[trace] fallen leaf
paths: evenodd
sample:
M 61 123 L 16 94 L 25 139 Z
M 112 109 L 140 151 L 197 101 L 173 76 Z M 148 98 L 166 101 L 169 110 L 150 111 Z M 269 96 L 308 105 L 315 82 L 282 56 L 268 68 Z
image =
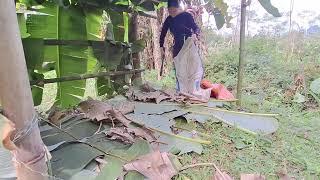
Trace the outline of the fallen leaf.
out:
M 107 111 L 112 116 L 119 121 L 124 125 L 127 127 L 128 127 L 131 122 L 131 121 L 122 114 L 119 110 L 112 108 L 111 110 Z
M 158 105 L 161 101 L 166 100 L 171 98 L 163 94 L 160 94 L 155 100 Z
M 139 157 L 137 160 L 124 165 L 124 169 L 127 171 L 137 171 L 142 174 L 147 178 L 149 179 L 166 180 L 171 180 L 172 177 L 177 174 L 177 171 L 172 164 L 166 152 L 162 153 L 158 151 Z
M 146 84 L 141 85 L 140 89 L 144 92 L 152 92 L 157 91 L 148 83 L 144 83 Z
M 58 109 L 56 108 L 55 108 L 49 113 L 48 118 L 48 120 L 52 123 L 56 125 L 60 125 L 59 124 L 60 119 L 64 118 L 66 116 L 66 112 Z
M 119 140 L 125 143 L 129 144 L 133 144 L 134 142 L 134 138 L 127 132 L 125 128 L 112 128 L 106 133 L 109 137 L 110 135 L 110 139 L 115 140 Z
M 133 112 L 135 107 L 134 103 L 130 102 L 123 102 L 116 106 L 116 107 L 122 114 L 126 114 L 131 113 Z
M 155 136 L 154 136 L 152 131 L 147 129 L 137 128 L 127 128 L 127 131 L 130 133 L 136 135 L 134 136 L 140 137 L 148 141 L 148 142 L 152 142 L 156 141 L 156 140 Z
M 112 122 L 113 118 L 118 121 L 127 126 L 129 125 L 131 121 L 130 121 L 122 114 L 120 110 L 114 108 L 110 105 L 106 103 L 97 100 L 93 100 L 89 99 L 91 100 L 84 101 L 79 104 L 80 107 L 82 111 L 83 112 L 87 115 L 85 116 L 90 119 L 99 121 L 104 120 L 108 120 Z
M 264 176 L 257 174 L 241 174 L 240 180 L 265 180 L 266 179 L 265 176 Z
M 93 119 L 94 121 L 94 119 L 98 121 L 104 120 L 109 118 L 110 117 L 106 115 L 106 112 L 112 110 L 112 106 L 106 103 L 97 100 L 93 100 L 89 99 L 91 100 L 87 100 L 80 103 L 79 106 L 84 113 L 86 114 L 86 118 Z
M 143 103 L 136 103 L 134 113 L 137 114 L 142 114 L 153 115 L 157 114 L 158 115 L 162 115 L 162 114 L 174 111 L 180 110 L 180 108 L 176 105 L 167 105 L 161 104 Z

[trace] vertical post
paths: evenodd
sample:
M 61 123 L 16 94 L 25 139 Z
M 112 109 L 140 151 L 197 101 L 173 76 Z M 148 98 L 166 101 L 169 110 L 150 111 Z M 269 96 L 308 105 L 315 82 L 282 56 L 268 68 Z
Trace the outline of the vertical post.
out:
M 245 36 L 246 18 L 246 9 L 247 3 L 246 5 L 246 0 L 241 0 L 241 11 L 240 30 L 240 39 L 239 58 L 238 73 L 237 92 L 237 100 L 238 98 L 237 105 L 240 106 L 241 106 L 242 91 L 243 81 L 244 68 L 245 46 Z
M 131 32 L 129 38 L 130 38 L 130 42 L 133 42 L 139 39 L 138 24 L 139 26 L 138 15 L 137 13 L 133 13 L 132 17 L 131 18 L 131 25 L 130 23 Z M 140 53 L 136 53 L 132 54 L 132 56 L 134 69 L 140 69 L 141 67 L 141 60 L 140 62 L 141 57 Z M 142 84 L 142 80 L 141 73 L 137 73 L 132 76 L 133 81 L 134 85 L 136 85 L 138 86 Z
M 16 132 L 26 128 L 31 122 L 35 112 L 33 102 L 27 71 L 25 59 L 20 35 L 14 1 L 10 0 L 0 0 L 0 25 L 1 29 L 0 36 L 0 100 L 3 107 L 3 110 L 8 119 L 12 121 L 15 124 Z M 16 143 L 17 148 L 13 152 L 16 163 L 16 167 L 18 179 L 42 180 L 47 178 L 47 170 L 45 162 L 45 153 L 43 143 L 40 134 L 38 126 L 36 126 L 27 134 L 29 134 Z

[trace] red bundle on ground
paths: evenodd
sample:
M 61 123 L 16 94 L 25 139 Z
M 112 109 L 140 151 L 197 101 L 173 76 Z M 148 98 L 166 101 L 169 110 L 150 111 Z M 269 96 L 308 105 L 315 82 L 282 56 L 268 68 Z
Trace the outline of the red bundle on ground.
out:
M 232 93 L 228 90 L 227 89 L 224 85 L 216 83 L 214 84 L 209 81 L 210 80 L 203 79 L 201 82 L 201 88 L 205 89 L 212 88 L 211 95 L 211 97 L 222 100 L 231 100 L 235 99 Z

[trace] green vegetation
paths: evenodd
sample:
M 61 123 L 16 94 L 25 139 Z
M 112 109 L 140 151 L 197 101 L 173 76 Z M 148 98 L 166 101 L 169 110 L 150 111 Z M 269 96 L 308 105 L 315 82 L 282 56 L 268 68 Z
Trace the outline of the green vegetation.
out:
M 204 125 L 194 124 L 189 124 L 191 128 L 196 128 L 200 131 L 210 135 L 213 143 L 205 149 L 204 154 L 200 156 L 192 154 L 183 156 L 183 163 L 186 164 L 208 162 L 214 162 L 220 167 L 230 173 L 235 177 L 239 177 L 241 173 L 260 173 L 265 175 L 270 179 L 277 179 L 277 173 L 285 169 L 289 174 L 299 179 L 318 179 L 320 176 L 320 139 L 318 135 L 320 127 L 319 121 L 320 114 L 319 105 L 312 95 L 308 95 L 305 103 L 297 103 L 293 101 L 295 95 L 291 93 L 292 88 L 297 88 L 299 93 L 304 94 L 302 87 L 296 87 L 294 76 L 302 73 L 302 63 L 304 66 L 304 71 L 306 82 L 306 86 L 309 87 L 311 81 L 320 77 L 320 57 L 316 53 L 320 44 L 314 39 L 306 39 L 303 51 L 304 56 L 300 54 L 293 54 L 291 60 L 286 60 L 286 48 L 285 44 L 286 38 L 282 39 L 270 39 L 258 37 L 249 39 L 246 48 L 247 48 L 244 91 L 243 108 L 252 112 L 279 113 L 280 129 L 271 137 L 254 136 L 233 128 L 228 127 L 221 123 L 209 122 Z M 222 43 L 215 49 L 208 52 L 215 52 L 206 60 L 206 78 L 213 82 L 222 83 L 232 90 L 236 88 L 236 80 L 238 53 L 237 47 L 226 47 Z M 192 179 L 208 179 L 213 176 L 213 168 L 209 167 L 200 167 L 184 171 L 183 174 Z M 170 85 L 174 84 L 173 73 L 161 81 L 162 85 Z M 155 74 L 151 72 L 144 77 L 150 82 L 154 82 Z M 231 140 L 233 143 L 229 143 L 223 139 Z
M 301 73 L 301 64 L 299 56 L 294 53 L 290 61 L 285 61 L 286 53 L 286 46 L 283 46 L 285 39 L 269 39 L 256 37 L 248 40 L 247 50 L 245 84 L 245 92 L 243 101 L 244 109 L 254 112 L 273 113 L 279 113 L 280 128 L 275 134 L 269 137 L 255 136 L 243 132 L 235 128 L 231 128 L 223 124 L 214 122 L 209 122 L 204 125 L 192 123 L 187 127 L 210 135 L 211 139 L 213 143 L 205 148 L 203 155 L 190 154 L 182 156 L 182 163 L 186 164 L 206 162 L 214 162 L 222 169 L 227 171 L 235 177 L 239 177 L 240 173 L 260 173 L 265 175 L 271 179 L 277 179 L 277 173 L 286 169 L 288 174 L 298 178 L 317 179 L 320 175 L 320 137 L 318 136 L 320 127 L 319 120 L 320 115 L 319 106 L 313 96 L 307 95 L 307 101 L 303 103 L 297 103 L 293 101 L 295 95 L 288 93 L 295 86 L 294 81 L 295 74 Z M 238 52 L 236 47 L 227 47 L 220 44 L 206 60 L 206 78 L 214 82 L 222 83 L 232 90 L 236 88 L 236 79 Z M 320 66 L 319 68 L 320 58 L 316 53 L 317 49 L 313 48 L 305 48 L 305 52 L 309 54 L 316 54 L 314 56 L 310 55 L 302 58 L 305 70 L 305 76 L 308 88 L 312 80 L 319 78 Z M 167 76 L 163 77 L 161 81 L 157 81 L 157 72 L 152 70 L 144 73 L 144 79 L 149 82 L 156 82 L 156 86 L 165 86 L 174 87 L 175 83 L 174 74 L 174 70 Z M 213 174 L 213 168 L 209 167 L 198 167 L 181 172 L 182 174 L 192 179 L 209 179 Z M 94 82 L 87 83 L 86 96 L 95 96 L 94 87 Z M 55 85 L 46 85 L 44 97 L 52 96 L 55 91 Z M 39 108 L 43 110 L 51 107 L 46 97 Z M 317 48 L 316 44 L 306 41 L 304 41 L 309 44 Z M 301 94 L 303 94 L 303 89 L 297 88 Z M 233 141 L 230 143 L 226 140 Z M 316 42 L 314 39 L 310 41 Z

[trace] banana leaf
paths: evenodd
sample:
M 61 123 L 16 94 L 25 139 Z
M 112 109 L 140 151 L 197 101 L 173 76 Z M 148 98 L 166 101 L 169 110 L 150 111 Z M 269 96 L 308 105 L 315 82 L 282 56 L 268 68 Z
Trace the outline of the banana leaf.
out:
M 30 35 L 31 34 L 27 33 L 26 20 L 24 14 L 20 13 L 17 13 L 17 16 L 19 27 L 21 38 L 26 38 L 30 36 Z
M 207 115 L 212 117 L 222 122 L 235 127 L 246 132 L 254 134 L 271 134 L 276 132 L 279 126 L 279 124 L 277 120 L 273 114 L 262 114 L 252 113 L 238 112 L 225 110 L 213 109 L 202 107 L 193 107 L 189 109 L 189 113 L 190 112 L 194 114 Z
M 39 73 L 34 72 L 35 69 L 39 70 L 43 69 L 41 65 L 43 61 L 44 47 L 43 41 L 44 40 L 40 39 L 27 38 L 22 40 L 25 57 L 28 71 L 29 73 L 29 79 L 31 80 L 44 79 L 44 75 Z M 34 104 L 36 106 L 41 104 L 44 86 L 43 85 L 41 86 L 33 86 L 31 87 Z
M 259 2 L 262 6 L 267 12 L 275 17 L 281 17 L 281 15 L 278 9 L 272 5 L 270 0 L 258 0 Z
M 27 22 L 27 27 L 28 31 L 31 35 L 31 38 L 44 38 L 42 39 L 50 38 L 64 40 L 87 40 L 86 21 L 85 15 L 81 7 L 71 6 L 67 9 L 58 6 L 51 2 L 44 2 L 44 8 L 38 11 L 48 14 L 43 16 L 37 15 L 28 15 Z M 56 71 L 57 77 L 59 77 L 77 74 L 84 74 L 87 70 L 88 56 L 87 51 L 88 47 L 78 46 L 51 46 L 44 49 L 44 61 L 49 62 L 56 61 Z M 78 103 L 84 94 L 86 82 L 83 79 L 78 81 L 66 82 L 58 82 L 58 88 L 56 105 L 63 107 L 67 107 L 75 105 Z

